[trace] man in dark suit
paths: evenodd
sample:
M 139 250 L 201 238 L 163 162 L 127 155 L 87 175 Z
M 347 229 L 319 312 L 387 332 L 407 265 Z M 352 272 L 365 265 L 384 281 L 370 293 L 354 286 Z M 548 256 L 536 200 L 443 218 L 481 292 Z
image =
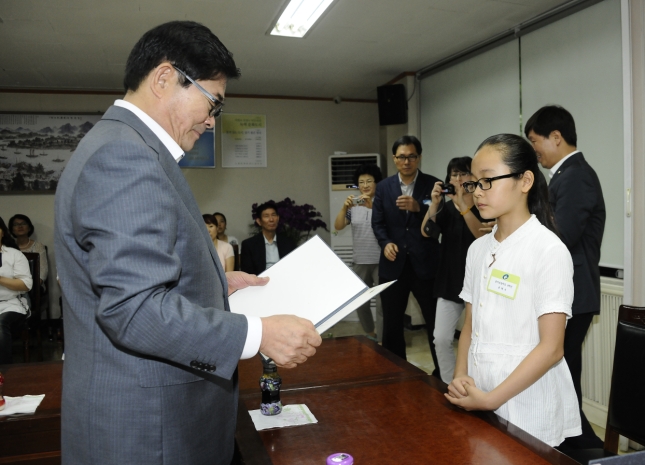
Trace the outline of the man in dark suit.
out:
M 282 234 L 277 233 L 279 222 L 279 217 L 273 203 L 267 202 L 257 207 L 256 212 L 257 218 L 255 219 L 256 223 L 261 229 L 260 233 L 242 242 L 241 270 L 247 273 L 256 275 L 264 271 L 274 265 L 277 261 L 285 256 L 296 248 L 296 244 L 290 239 Z
M 423 201 L 430 198 L 430 194 L 438 178 L 423 173 L 418 169 L 421 159 L 422 146 L 415 136 L 403 136 L 394 143 L 392 151 L 398 173 L 378 183 L 373 204 L 372 225 L 376 238 L 383 252 L 379 262 L 379 279 L 380 283 L 398 280 L 381 294 L 383 313 L 383 346 L 402 358 L 406 358 L 404 334 L 404 316 L 411 291 L 418 302 L 425 320 L 432 357 L 436 368 L 432 375 L 439 377 L 439 368 L 432 336 L 435 323 L 436 299 L 432 297 L 439 256 L 439 244 L 436 239 L 424 238 L 421 234 L 421 224 L 428 207 Z
M 313 354 L 321 339 L 310 322 L 289 315 L 258 319 L 229 312 L 228 293 L 247 286 L 267 284 L 265 280 L 239 272 L 224 273 L 192 193 L 177 163 L 221 112 L 227 80 L 239 76 L 231 54 L 210 30 L 194 22 L 171 22 L 152 29 L 138 41 L 127 60 L 125 80 L 126 96 L 108 109 L 100 122 L 83 138 L 61 176 L 55 200 L 55 247 L 65 309 L 66 357 L 63 374 L 62 421 L 62 463 L 67 465 L 135 463 L 141 465 L 230 464 L 233 456 L 238 392 L 236 370 L 238 359 L 252 357 L 259 349 L 282 365 L 293 367 Z
M 568 320 L 565 333 L 564 356 L 571 373 L 580 407 L 582 403 L 581 382 L 582 360 L 582 344 L 594 316 L 600 312 L 600 273 L 599 268 L 600 252 L 606 216 L 603 194 L 597 174 L 577 149 L 577 137 L 574 119 L 568 111 L 559 106 L 551 105 L 539 109 L 528 121 L 525 128 L 525 134 L 534 147 L 540 164 L 550 171 L 549 195 L 560 237 L 571 253 L 574 269 L 574 299 L 572 307 L 572 318 Z M 578 444 L 581 448 L 602 447 L 602 442 L 595 435 L 581 409 L 583 436 L 576 438 L 567 438 L 567 443 Z

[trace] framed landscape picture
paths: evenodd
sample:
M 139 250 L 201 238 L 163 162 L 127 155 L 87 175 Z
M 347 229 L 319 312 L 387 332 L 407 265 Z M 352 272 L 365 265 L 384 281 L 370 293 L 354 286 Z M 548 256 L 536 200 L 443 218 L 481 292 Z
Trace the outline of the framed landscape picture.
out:
M 61 175 L 68 161 L 82 138 L 101 118 L 103 114 L 44 114 L 22 113 L 0 113 L 0 194 L 37 194 L 54 193 Z

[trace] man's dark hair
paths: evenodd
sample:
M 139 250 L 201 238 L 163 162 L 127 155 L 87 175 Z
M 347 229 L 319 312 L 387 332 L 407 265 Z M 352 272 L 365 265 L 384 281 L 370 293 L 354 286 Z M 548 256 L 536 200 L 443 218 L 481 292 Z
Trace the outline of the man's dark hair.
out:
M 524 132 L 527 137 L 531 131 L 547 139 L 554 130 L 558 130 L 567 144 L 577 147 L 577 137 L 574 119 L 570 113 L 562 107 L 557 105 L 549 105 L 541 108 L 530 117 L 525 126 Z
M 29 228 L 28 233 L 28 237 L 31 237 L 35 230 L 33 224 L 30 219 L 25 215 L 21 214 L 17 214 L 9 219 L 8 227 L 10 231 L 12 236 L 16 237 L 13 232 L 14 224 L 15 220 L 21 220 L 25 222 Z
M 274 202 L 269 201 L 259 205 L 255 210 L 256 218 L 261 218 L 264 211 L 268 209 L 272 209 L 278 213 L 277 210 L 276 206 Z
M 198 23 L 190 21 L 173 21 L 158 26 L 145 33 L 134 46 L 127 60 L 124 81 L 125 91 L 136 91 L 146 76 L 162 62 L 167 61 L 183 71 L 194 80 L 215 80 L 224 77 L 228 79 L 234 79 L 240 77 L 240 72 L 233 59 L 232 55 L 214 34 L 206 27 Z M 184 88 L 190 85 L 190 81 L 180 76 L 179 81 Z
M 403 136 L 396 141 L 395 142 L 392 147 L 392 154 L 395 156 L 399 146 L 404 145 L 414 145 L 418 155 L 422 155 L 422 149 L 420 141 L 414 136 L 410 135 L 405 135 L 407 136 Z
M 376 164 L 370 163 L 366 163 L 361 165 L 355 170 L 353 178 L 354 184 L 358 187 L 359 177 L 362 175 L 371 175 L 374 179 L 375 183 L 378 184 L 382 179 L 382 173 L 380 169 Z

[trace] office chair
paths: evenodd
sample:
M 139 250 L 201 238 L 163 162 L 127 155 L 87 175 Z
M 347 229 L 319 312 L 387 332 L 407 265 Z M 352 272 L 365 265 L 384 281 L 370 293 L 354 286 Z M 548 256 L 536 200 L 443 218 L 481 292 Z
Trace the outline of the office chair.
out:
M 645 444 L 645 398 L 642 394 L 642 387 L 645 382 L 645 307 L 633 307 L 625 305 L 620 305 L 616 335 L 616 342 L 605 438 L 603 449 L 583 449 L 565 452 L 567 455 L 581 463 L 586 464 L 599 459 L 615 456 L 618 451 L 619 435 L 624 436 L 640 444 Z

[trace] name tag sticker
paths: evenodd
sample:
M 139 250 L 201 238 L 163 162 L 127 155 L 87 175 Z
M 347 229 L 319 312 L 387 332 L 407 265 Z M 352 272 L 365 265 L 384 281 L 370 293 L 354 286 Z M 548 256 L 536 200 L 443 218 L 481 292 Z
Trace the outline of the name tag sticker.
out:
M 520 277 L 506 272 L 495 269 L 493 269 L 490 275 L 487 289 L 488 291 L 510 299 L 515 299 L 520 282 Z

